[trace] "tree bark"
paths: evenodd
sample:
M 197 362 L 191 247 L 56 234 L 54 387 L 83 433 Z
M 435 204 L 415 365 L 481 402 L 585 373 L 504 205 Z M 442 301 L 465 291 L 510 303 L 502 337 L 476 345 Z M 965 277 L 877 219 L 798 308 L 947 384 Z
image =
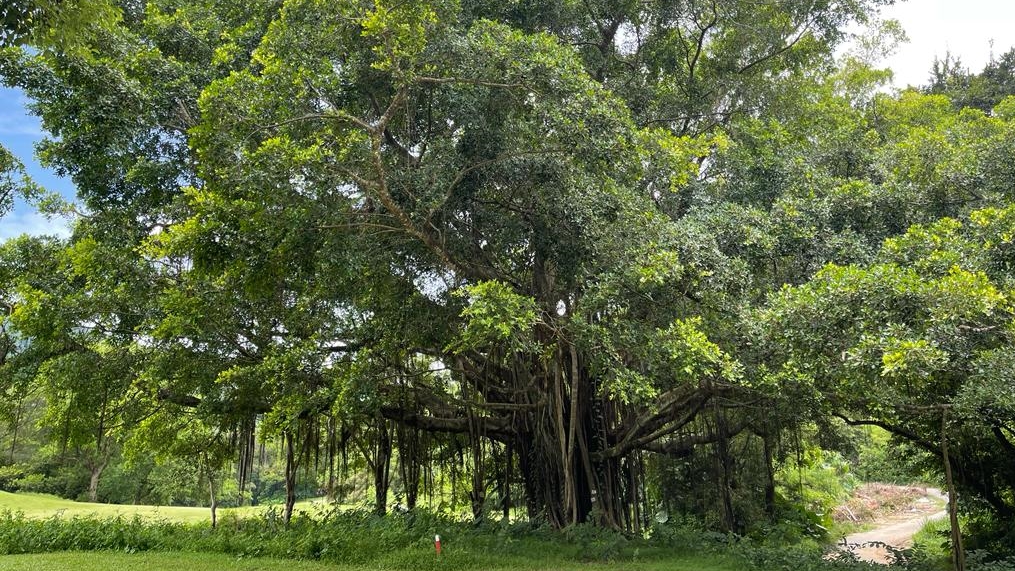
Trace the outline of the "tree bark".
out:
M 716 406 L 715 409 L 716 431 L 718 438 L 715 445 L 717 476 L 717 481 L 720 503 L 722 524 L 725 531 L 729 533 L 739 532 L 737 519 L 734 511 L 732 493 L 732 481 L 731 476 L 733 460 L 729 451 L 730 441 L 726 417 L 724 412 Z
M 217 500 L 215 490 L 215 481 L 209 469 L 209 479 L 208 477 L 209 485 L 210 502 L 211 522 L 211 526 L 213 529 L 217 527 Z
M 511 494 L 511 480 L 513 472 L 513 457 L 514 453 L 512 444 L 509 442 L 505 447 L 505 470 L 502 481 L 502 489 L 501 496 L 502 512 L 503 522 L 510 522 Z
M 965 571 L 965 558 L 957 510 L 957 495 L 952 474 L 952 470 L 948 447 L 947 427 L 948 407 L 943 405 L 942 409 L 941 432 L 941 451 L 944 464 L 948 494 L 948 502 L 952 548 L 952 561 L 954 571 Z
M 88 500 L 93 503 L 98 501 L 97 494 L 97 490 L 101 475 L 108 463 L 108 458 L 100 458 L 89 464 L 90 474 L 88 492 Z
M 285 430 L 283 433 L 283 442 L 285 450 L 286 461 L 285 470 L 285 494 L 286 494 L 283 520 L 287 526 L 291 520 L 296 500 L 296 484 L 298 467 L 296 453 L 295 436 L 291 430 Z
M 775 517 L 775 492 L 774 465 L 774 459 L 772 438 L 769 433 L 765 433 L 762 437 L 763 443 L 763 451 L 766 474 L 764 493 L 765 510 L 769 517 Z
M 15 416 L 11 425 L 12 429 L 12 437 L 9 458 L 9 462 L 14 465 L 15 461 L 15 455 L 21 420 L 22 415 L 24 396 L 19 396 Z
M 377 419 L 377 432 L 374 453 L 374 465 L 375 511 L 378 515 L 385 515 L 387 510 L 387 498 L 390 482 L 391 441 L 387 421 L 383 419 Z
M 414 510 L 417 505 L 421 472 L 420 446 L 421 448 L 419 429 L 399 424 L 397 428 L 399 459 L 398 464 L 405 495 L 406 508 L 410 511 Z

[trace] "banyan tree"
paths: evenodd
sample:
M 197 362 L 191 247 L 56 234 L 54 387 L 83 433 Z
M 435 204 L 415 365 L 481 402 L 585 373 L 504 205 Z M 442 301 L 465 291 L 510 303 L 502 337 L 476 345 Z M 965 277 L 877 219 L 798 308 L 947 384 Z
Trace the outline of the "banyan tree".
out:
M 481 0 L 192 2 L 160 0 L 123 6 L 120 23 L 92 31 L 86 48 L 5 54 L 4 75 L 29 90 L 55 140 L 47 144 L 50 160 L 73 178 L 87 214 L 75 235 L 137 257 L 137 265 L 154 276 L 145 298 L 153 304 L 136 327 L 138 346 L 151 354 L 141 385 L 159 405 L 201 410 L 206 423 L 238 428 L 242 467 L 252 462 L 255 418 L 286 444 L 287 481 L 324 450 L 329 468 L 340 451 L 357 446 L 369 465 L 382 511 L 391 479 L 398 476 L 411 506 L 441 450 L 469 465 L 469 497 L 478 516 L 490 502 L 488 490 L 559 527 L 586 521 L 636 529 L 656 507 L 646 493 L 646 457 L 685 457 L 707 444 L 714 455 L 724 526 L 736 528 L 730 500 L 735 460 L 728 444 L 740 434 L 764 443 L 771 489 L 770 446 L 777 433 L 735 352 L 737 299 L 749 286 L 700 218 L 686 217 L 693 203 L 707 201 L 706 183 L 731 121 L 764 113 L 779 82 L 824 62 L 848 21 L 865 18 L 875 0 L 711 1 L 707 0 L 486 2 Z M 75 110 L 97 99 L 103 113 Z

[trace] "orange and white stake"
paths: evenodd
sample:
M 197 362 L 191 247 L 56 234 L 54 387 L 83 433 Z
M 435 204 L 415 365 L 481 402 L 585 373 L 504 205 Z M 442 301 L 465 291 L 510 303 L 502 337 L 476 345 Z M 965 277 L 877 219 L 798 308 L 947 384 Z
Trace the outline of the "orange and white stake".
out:
M 441 542 L 440 537 L 439 535 L 435 535 L 435 544 L 436 554 L 439 556 L 441 553 Z

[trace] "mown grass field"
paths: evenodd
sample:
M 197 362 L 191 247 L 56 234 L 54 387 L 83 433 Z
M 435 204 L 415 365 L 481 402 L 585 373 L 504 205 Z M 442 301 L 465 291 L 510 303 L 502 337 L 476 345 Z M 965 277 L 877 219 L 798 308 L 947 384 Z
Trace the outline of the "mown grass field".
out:
M 5 571 L 149 571 L 177 570 L 200 571 L 318 571 L 330 570 L 343 571 L 342 567 L 315 562 L 274 559 L 239 559 L 227 555 L 199 553 L 147 553 L 131 554 L 100 552 L 64 552 L 24 555 L 0 556 L 0 570 Z
M 0 571 L 106 571 L 112 569 L 119 571 L 222 571 L 358 571 L 376 570 L 377 566 L 348 566 L 326 563 L 264 558 L 239 559 L 228 555 L 200 553 L 149 553 L 131 554 L 100 552 L 64 552 L 41 554 L 0 556 Z M 509 569 L 521 571 L 717 571 L 738 571 L 743 565 L 713 557 L 701 556 L 689 556 L 678 560 L 670 559 L 663 561 L 611 563 L 584 563 L 562 564 L 556 561 L 547 563 L 510 561 L 501 563 L 491 559 L 489 569 Z M 428 557 L 417 569 L 436 570 L 455 569 L 453 559 L 444 564 L 435 557 Z
M 81 516 L 112 517 L 121 516 L 127 518 L 138 516 L 187 523 L 197 523 L 210 520 L 210 509 L 203 507 L 124 505 L 78 502 L 44 494 L 12 493 L 0 491 L 0 511 L 20 512 L 31 518 L 44 518 L 56 516 Z M 270 506 L 235 508 L 219 508 L 218 513 L 219 517 L 231 515 L 238 517 L 247 517 L 264 513 Z M 311 509 L 319 500 L 308 500 L 297 503 L 297 509 Z

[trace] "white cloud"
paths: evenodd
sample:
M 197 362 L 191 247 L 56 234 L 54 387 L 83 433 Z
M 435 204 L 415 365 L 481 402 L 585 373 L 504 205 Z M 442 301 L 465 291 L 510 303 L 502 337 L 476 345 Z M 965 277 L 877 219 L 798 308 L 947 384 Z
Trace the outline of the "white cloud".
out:
M 0 219 L 0 241 L 4 241 L 24 234 L 37 235 L 50 235 L 65 238 L 70 235 L 70 229 L 67 220 L 55 217 L 50 220 L 37 212 L 16 210 Z
M 997 57 L 1015 46 L 1015 2 L 995 0 L 910 0 L 882 9 L 882 17 L 898 19 L 910 38 L 910 42 L 902 46 L 898 52 L 886 62 L 895 72 L 895 85 L 903 87 L 908 84 L 921 85 L 928 81 L 934 57 L 942 58 L 949 52 L 974 72 L 979 72 L 988 61 L 992 52 Z

